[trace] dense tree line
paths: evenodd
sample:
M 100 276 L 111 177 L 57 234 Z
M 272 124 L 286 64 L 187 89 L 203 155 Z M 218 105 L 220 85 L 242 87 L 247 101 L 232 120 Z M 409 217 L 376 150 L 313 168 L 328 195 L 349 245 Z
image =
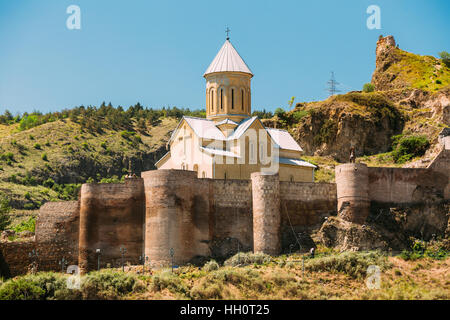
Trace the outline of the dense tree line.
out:
M 189 108 L 165 107 L 161 109 L 145 108 L 139 103 L 132 106 L 125 110 L 122 106 L 114 107 L 110 102 L 107 106 L 104 101 L 99 107 L 93 106 L 81 106 L 70 109 L 66 109 L 60 112 L 52 112 L 44 114 L 38 111 L 30 113 L 26 112 L 20 115 L 13 116 L 10 111 L 6 110 L 3 115 L 0 115 L 0 124 L 10 124 L 19 123 L 18 130 L 26 130 L 46 123 L 63 119 L 68 119 L 80 124 L 82 128 L 91 131 L 100 132 L 104 129 L 123 130 L 132 130 L 135 122 L 139 129 L 144 129 L 149 125 L 156 125 L 163 117 L 169 117 L 180 118 L 185 115 L 200 117 L 205 117 L 205 112 L 200 110 L 195 110 L 191 111 Z

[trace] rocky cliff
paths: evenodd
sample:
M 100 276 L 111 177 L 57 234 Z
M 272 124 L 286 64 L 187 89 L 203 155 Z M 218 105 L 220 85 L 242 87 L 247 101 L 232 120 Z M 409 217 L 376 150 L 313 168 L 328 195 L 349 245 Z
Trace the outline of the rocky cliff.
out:
M 350 92 L 345 94 L 332 96 L 324 101 L 297 104 L 294 110 L 287 112 L 284 119 L 275 118 L 264 121 L 267 126 L 275 126 L 287 128 L 309 156 L 330 156 L 341 163 L 347 161 L 350 147 L 355 147 L 357 157 L 386 153 L 392 149 L 392 137 L 399 134 L 410 135 L 425 135 L 432 145 L 425 156 L 424 166 L 436 155 L 438 134 L 446 127 L 450 126 L 450 69 L 439 59 L 429 56 L 420 56 L 401 50 L 392 36 L 379 38 L 376 48 L 376 68 L 372 77 L 372 83 L 375 88 L 375 92 Z

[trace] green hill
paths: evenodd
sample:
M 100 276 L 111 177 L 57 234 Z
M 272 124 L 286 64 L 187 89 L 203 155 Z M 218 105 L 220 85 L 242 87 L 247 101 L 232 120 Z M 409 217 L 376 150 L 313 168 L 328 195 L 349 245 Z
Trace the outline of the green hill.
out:
M 88 180 L 103 183 L 119 182 L 127 174 L 129 169 L 134 173 L 139 174 L 143 171 L 154 169 L 154 164 L 166 151 L 166 143 L 172 131 L 183 114 L 202 116 L 202 112 L 176 109 L 160 110 L 143 109 L 139 104 L 137 108 L 132 107 L 125 112 L 122 108 L 102 105 L 98 108 L 78 108 L 43 115 L 39 113 L 27 114 L 14 118 L 7 111 L 0 119 L 0 184 L 0 198 L 7 199 L 12 210 L 10 214 L 13 218 L 12 224 L 27 220 L 30 215 L 34 216 L 41 205 L 48 201 L 73 200 L 77 199 L 80 185 Z

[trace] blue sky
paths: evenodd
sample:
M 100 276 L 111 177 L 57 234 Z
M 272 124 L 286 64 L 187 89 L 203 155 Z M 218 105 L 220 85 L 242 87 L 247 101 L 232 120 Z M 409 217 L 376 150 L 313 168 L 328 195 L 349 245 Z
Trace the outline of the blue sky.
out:
M 436 56 L 439 51 L 450 51 L 450 38 L 449 1 L 387 1 L 371 0 L 316 1 L 234 0 L 221 1 L 85 0 L 0 0 L 0 114 L 7 108 L 14 113 L 34 110 L 53 111 L 80 105 L 99 105 L 103 101 L 126 107 L 137 102 L 149 107 L 173 106 L 195 108 L 205 108 L 205 81 L 202 75 L 225 40 L 225 27 L 231 27 L 231 41 L 255 75 L 252 82 L 252 108 L 273 110 L 277 107 L 286 107 L 290 97 L 296 96 L 295 102 L 321 100 L 327 97 L 326 84 L 332 70 L 344 91 L 358 90 L 370 79 L 375 66 L 375 47 L 378 36 L 392 34 L 402 49 L 419 54 Z M 68 30 L 66 8 L 73 3 L 81 8 L 81 30 Z M 381 10 L 381 30 L 369 30 L 366 25 L 368 5 L 377 4 Z

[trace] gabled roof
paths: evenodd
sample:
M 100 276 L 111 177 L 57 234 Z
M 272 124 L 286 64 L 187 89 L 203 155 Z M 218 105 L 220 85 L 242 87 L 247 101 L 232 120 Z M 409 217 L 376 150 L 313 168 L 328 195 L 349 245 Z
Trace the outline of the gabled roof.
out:
M 180 127 L 181 123 L 185 120 L 199 138 L 211 140 L 216 140 L 227 141 L 239 139 L 255 121 L 259 121 L 261 125 L 269 134 L 275 143 L 282 149 L 297 151 L 304 151 L 287 131 L 279 129 L 267 128 L 263 125 L 257 116 L 252 117 L 242 120 L 227 138 L 217 126 L 221 123 L 216 123 L 212 120 L 207 119 L 184 116 L 176 128 L 173 132 L 169 142 L 171 141 Z
M 225 119 L 217 123 L 216 122 L 216 126 L 219 126 L 225 124 L 229 124 L 236 125 L 237 127 L 238 123 L 227 118 L 228 119 Z
M 290 133 L 285 130 L 270 128 L 266 128 L 273 140 L 279 145 L 281 149 L 284 149 L 298 151 L 303 151 L 303 150 L 294 139 L 290 134 Z
M 280 157 L 279 159 L 279 163 L 284 164 L 300 166 L 307 167 L 316 168 L 318 167 L 304 160 L 300 159 L 284 158 Z
M 247 73 L 253 75 L 251 71 L 229 40 L 227 39 L 222 47 L 208 68 L 204 74 L 204 76 L 211 73 L 220 72 L 240 72 Z

